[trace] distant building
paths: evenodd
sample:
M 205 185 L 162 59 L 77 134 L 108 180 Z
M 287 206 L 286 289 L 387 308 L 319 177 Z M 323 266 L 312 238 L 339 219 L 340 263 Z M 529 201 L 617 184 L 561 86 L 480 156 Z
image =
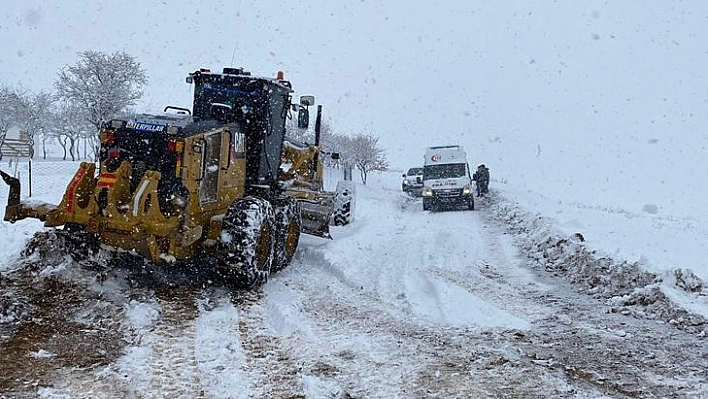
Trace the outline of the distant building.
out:
M 16 126 L 12 126 L 7 131 L 5 137 L 0 137 L 0 160 L 5 156 L 16 157 L 29 157 L 31 154 L 31 149 L 29 143 L 29 137 L 27 133 L 20 130 L 20 128 Z
M 8 130 L 6 135 L 5 138 L 7 139 L 20 140 L 18 139 L 24 140 L 28 140 L 28 136 L 27 136 L 26 132 L 21 132 L 20 128 L 17 126 L 11 126 Z

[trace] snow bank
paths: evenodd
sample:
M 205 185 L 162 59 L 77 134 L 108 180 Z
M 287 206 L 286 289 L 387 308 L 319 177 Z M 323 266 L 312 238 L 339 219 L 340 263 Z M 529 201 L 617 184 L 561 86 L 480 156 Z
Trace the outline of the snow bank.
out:
M 581 231 L 571 235 L 560 234 L 554 226 L 540 214 L 532 214 L 494 190 L 490 195 L 489 210 L 493 216 L 503 221 L 515 237 L 521 250 L 535 267 L 565 279 L 579 291 L 605 300 L 609 312 L 613 312 L 670 323 L 681 329 L 704 336 L 708 325 L 708 293 L 705 288 L 705 283 L 689 269 L 676 268 L 665 274 L 652 273 L 640 262 L 619 261 L 588 246 Z

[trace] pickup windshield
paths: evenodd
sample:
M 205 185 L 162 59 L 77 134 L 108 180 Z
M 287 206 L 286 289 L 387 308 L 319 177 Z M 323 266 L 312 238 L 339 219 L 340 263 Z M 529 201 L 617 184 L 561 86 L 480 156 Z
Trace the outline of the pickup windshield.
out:
M 421 175 L 423 174 L 423 168 L 410 168 L 407 173 L 408 176 L 412 176 Z
M 426 165 L 423 170 L 423 176 L 424 180 L 440 179 L 449 178 L 456 178 L 463 177 L 467 176 L 466 169 L 466 165 L 463 163 L 457 163 L 454 164 Z

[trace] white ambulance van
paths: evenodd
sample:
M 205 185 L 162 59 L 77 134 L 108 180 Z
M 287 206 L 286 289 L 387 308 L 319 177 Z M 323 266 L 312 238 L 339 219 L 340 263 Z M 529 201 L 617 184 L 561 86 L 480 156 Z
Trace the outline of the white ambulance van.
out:
M 464 207 L 470 210 L 474 210 L 474 189 L 469 167 L 463 147 L 458 145 L 444 146 L 427 147 L 425 154 L 423 173 L 423 210 L 436 210 L 442 208 L 451 208 Z

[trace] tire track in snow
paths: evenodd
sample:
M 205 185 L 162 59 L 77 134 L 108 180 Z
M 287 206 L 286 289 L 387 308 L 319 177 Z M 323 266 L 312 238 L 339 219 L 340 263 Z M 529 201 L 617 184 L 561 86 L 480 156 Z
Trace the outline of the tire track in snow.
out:
M 622 397 L 695 397 L 708 389 L 705 379 L 705 369 L 702 365 L 708 353 L 705 343 L 687 333 L 672 331 L 673 327 L 645 320 L 636 320 L 620 314 L 608 313 L 601 302 L 572 292 L 567 288 L 561 288 L 552 295 L 537 297 L 533 300 L 545 300 L 556 303 L 557 313 L 534 323 L 536 327 L 518 340 L 518 346 L 528 360 L 550 370 L 563 372 L 569 380 L 577 380 L 596 387 L 605 394 Z
M 452 328 L 404 318 L 389 301 L 371 286 L 361 287 L 341 275 L 344 265 L 331 263 L 323 250 L 301 251 L 303 263 L 310 265 L 302 274 L 310 277 L 288 284 L 307 299 L 301 306 L 304 316 L 311 317 L 318 330 L 318 342 L 328 342 L 332 348 L 329 355 L 322 355 L 314 347 L 309 358 L 319 358 L 331 377 L 355 396 L 374 397 L 398 396 L 425 397 L 529 397 L 691 397 L 706 391 L 705 371 L 700 368 L 708 354 L 704 341 L 687 333 L 618 315 L 606 314 L 607 305 L 600 300 L 576 293 L 564 280 L 543 274 L 524 264 L 523 257 L 513 260 L 499 245 L 499 235 L 504 233 L 503 223 L 484 215 L 491 228 L 470 239 L 481 240 L 486 250 L 479 252 L 490 259 L 477 258 L 481 263 L 475 269 L 429 267 L 433 275 L 488 300 L 530 317 L 534 326 L 526 331 L 495 329 Z M 400 368 L 401 364 L 412 365 L 408 374 Z M 379 377 L 368 374 L 366 368 L 376 369 Z M 411 264 L 411 259 L 403 255 L 404 266 Z M 375 287 L 377 276 L 374 272 L 370 280 Z M 311 362 L 304 369 L 317 370 Z M 514 249 L 513 239 L 505 239 Z
M 569 386 L 560 372 L 547 377 L 548 371 L 529 368 L 519 375 L 496 376 L 487 370 L 507 366 L 516 355 L 507 351 L 508 341 L 514 339 L 514 332 L 499 329 L 457 328 L 417 319 L 407 293 L 412 294 L 418 299 L 421 290 L 428 290 L 427 296 L 433 302 L 440 314 L 444 314 L 443 295 L 429 275 L 429 268 L 421 259 L 438 259 L 424 251 L 416 255 L 398 245 L 401 240 L 389 239 L 387 231 L 394 235 L 406 232 L 406 218 L 386 216 L 369 223 L 395 222 L 389 227 L 376 230 L 390 245 L 379 243 L 376 248 L 386 248 L 386 258 L 399 259 L 404 263 L 394 270 L 369 267 L 371 285 L 362 286 L 342 272 L 344 265 L 332 263 L 321 249 L 299 251 L 306 270 L 300 270 L 298 274 L 308 276 L 306 280 L 297 280 L 287 286 L 299 291 L 306 300 L 301 306 L 302 310 L 318 326 L 318 342 L 327 342 L 331 353 L 321 354 L 322 348 L 309 348 L 313 353 L 305 355 L 304 370 L 321 377 L 333 379 L 355 397 L 465 397 L 496 396 L 507 384 L 512 392 L 547 394 L 549 390 L 531 386 L 539 379 L 538 372 L 555 387 L 556 396 L 564 397 L 564 393 L 585 389 Z M 404 241 L 420 244 L 427 233 L 421 232 Z M 489 374 L 483 379 L 489 384 L 480 384 L 473 381 L 478 374 Z M 438 237 L 447 248 L 449 236 Z M 405 204 L 402 214 L 409 208 L 420 204 Z M 410 217 L 431 218 L 427 213 Z M 466 236 L 471 236 L 466 228 L 459 230 Z M 448 253 L 443 261 L 454 259 Z M 310 343 L 302 342 L 299 346 L 306 347 Z M 373 376 L 370 372 L 371 368 L 378 371 Z
M 246 362 L 243 366 L 244 370 L 253 376 L 253 397 L 272 398 L 305 398 L 305 394 L 300 381 L 299 367 L 290 357 L 287 349 L 283 347 L 281 340 L 266 329 L 262 309 L 263 295 L 262 291 L 238 291 L 231 294 L 232 302 L 239 312 L 238 327 L 241 343 L 246 355 Z M 260 394 L 255 396 L 255 391 Z
M 305 281 L 300 280 L 287 284 L 306 299 L 301 305 L 301 310 L 317 327 L 318 343 L 327 342 L 329 351 L 323 355 L 320 347 L 307 348 L 311 343 L 305 341 L 295 344 L 308 353 L 304 357 L 308 363 L 303 365 L 304 371 L 333 380 L 354 397 L 418 397 L 423 398 L 516 396 L 521 395 L 550 395 L 556 397 L 574 397 L 579 392 L 588 397 L 599 397 L 596 389 L 583 383 L 568 381 L 562 373 L 537 367 L 521 356 L 514 343 L 524 333 L 513 329 L 493 329 L 447 326 L 412 318 L 399 312 L 371 291 L 350 287 L 338 280 L 319 276 L 312 276 Z M 324 273 L 328 268 L 321 262 L 327 262 L 321 253 L 310 251 L 302 263 L 322 265 Z M 328 373 L 318 373 L 323 368 Z
M 196 346 L 196 328 L 194 322 L 197 312 L 194 290 L 182 288 L 170 288 L 163 291 L 155 291 L 155 298 L 160 307 L 161 317 L 155 326 L 154 340 L 149 361 L 151 374 L 149 384 L 149 392 L 145 393 L 146 397 L 178 397 L 207 398 L 200 384 L 198 362 L 195 354 Z
M 435 267 L 430 269 L 430 274 L 450 284 L 456 286 L 473 295 L 478 297 L 500 309 L 520 318 L 534 320 L 546 317 L 553 312 L 547 304 L 542 301 L 535 301 L 534 306 L 529 306 L 529 299 L 544 295 L 542 291 L 526 286 L 516 286 L 505 281 L 504 275 L 497 273 L 495 268 L 486 265 L 478 269 L 473 269 L 478 273 L 466 273 Z

